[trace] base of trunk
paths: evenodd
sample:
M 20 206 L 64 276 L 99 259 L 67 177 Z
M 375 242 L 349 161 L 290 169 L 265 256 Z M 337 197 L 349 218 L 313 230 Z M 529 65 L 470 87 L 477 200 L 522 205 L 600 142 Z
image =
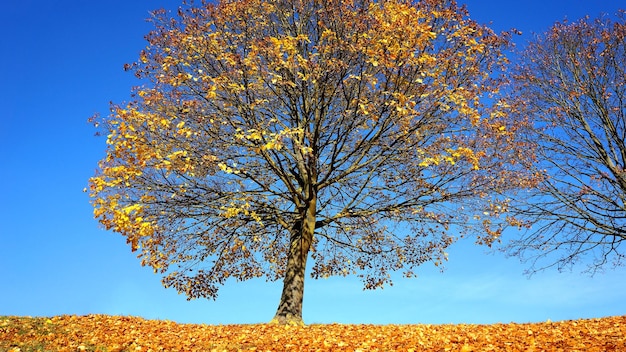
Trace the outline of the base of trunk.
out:
M 276 316 L 268 323 L 271 325 L 282 325 L 301 326 L 305 326 L 305 325 L 302 318 L 298 316 L 295 316 L 291 314 L 286 315 L 288 316 Z

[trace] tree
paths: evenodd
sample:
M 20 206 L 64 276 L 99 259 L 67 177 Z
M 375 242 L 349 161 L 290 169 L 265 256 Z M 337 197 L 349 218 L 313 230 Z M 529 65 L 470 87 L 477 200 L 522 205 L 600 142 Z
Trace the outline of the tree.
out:
M 218 287 L 229 278 L 284 280 L 284 288 L 274 321 L 281 323 L 301 323 L 305 271 L 309 255 L 314 262 L 310 272 L 314 278 L 356 274 L 370 290 L 391 282 L 390 271 L 402 270 L 410 278 L 413 268 L 427 261 L 441 263 L 455 237 L 447 231 L 475 228 L 483 239 L 499 235 L 499 216 L 507 201 L 493 192 L 524 187 L 532 182 L 525 169 L 525 146 L 517 138 L 518 121 L 511 121 L 503 104 L 493 96 L 501 83 L 498 74 L 506 60 L 500 53 L 509 40 L 470 20 L 454 1 L 346 0 L 242 0 L 182 7 L 173 19 L 163 11 L 154 13 L 155 30 L 147 36 L 149 44 L 137 63 L 126 66 L 146 83 L 135 90 L 134 100 L 125 106 L 112 105 L 112 115 L 99 121 L 108 132 L 107 153 L 90 185 L 95 217 L 107 228 L 124 235 L 134 251 L 139 249 L 142 262 L 164 275 L 163 282 L 192 298 L 217 296 Z
M 626 74 L 624 67 L 626 52 L 624 11 L 613 21 L 608 16 L 592 20 L 587 18 L 571 23 L 557 23 L 544 35 L 537 38 L 524 50 L 514 76 L 513 103 L 520 115 L 531 116 L 535 119 L 534 128 L 527 131 L 528 139 L 537 142 L 537 162 L 533 168 L 544 176 L 541 186 L 522 195 L 515 203 L 518 220 L 531 228 L 517 240 L 513 241 L 508 248 L 513 254 L 522 256 L 531 254 L 534 259 L 533 270 L 556 266 L 559 270 L 570 267 L 580 260 L 587 260 L 592 273 L 610 263 L 623 264 L 624 253 L 622 245 L 626 238 Z M 549 262 L 537 268 L 539 259 L 545 259 Z

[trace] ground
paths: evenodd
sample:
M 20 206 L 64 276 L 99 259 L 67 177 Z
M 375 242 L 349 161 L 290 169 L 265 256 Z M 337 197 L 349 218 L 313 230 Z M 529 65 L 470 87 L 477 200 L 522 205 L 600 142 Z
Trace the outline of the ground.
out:
M 218 325 L 178 324 L 170 321 L 150 320 L 134 317 L 98 315 L 76 316 L 67 316 L 49 317 L 0 317 L 0 351 L 215 351 L 435 351 L 439 352 L 452 351 L 626 351 L 626 316 L 528 324 L 454 325 L 360 325 L 320 324 L 304 326 L 263 324 L 239 325 Z

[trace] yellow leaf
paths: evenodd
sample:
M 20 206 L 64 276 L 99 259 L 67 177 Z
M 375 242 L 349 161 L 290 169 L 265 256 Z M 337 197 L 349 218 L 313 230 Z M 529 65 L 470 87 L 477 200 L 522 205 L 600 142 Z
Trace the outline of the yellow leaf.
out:
M 218 163 L 218 167 L 223 171 L 227 173 L 233 173 L 233 172 L 232 168 L 228 167 L 226 164 L 222 163 Z
M 460 352 L 470 352 L 474 350 L 469 346 L 470 345 L 464 344 L 460 350 Z

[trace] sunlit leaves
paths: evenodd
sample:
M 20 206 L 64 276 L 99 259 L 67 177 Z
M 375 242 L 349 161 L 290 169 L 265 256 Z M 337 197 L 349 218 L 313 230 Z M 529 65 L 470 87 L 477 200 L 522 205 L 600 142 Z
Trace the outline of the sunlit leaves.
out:
M 141 318 L 97 315 L 82 316 L 60 316 L 48 318 L 0 317 L 0 350 L 13 352 L 34 350 L 75 351 L 266 351 L 286 350 L 291 351 L 437 351 L 621 351 L 626 349 L 626 317 L 615 317 L 530 324 L 458 325 L 343 325 L 339 324 L 300 326 L 256 325 L 227 325 L 211 326 L 207 325 L 179 324 L 169 321 L 146 320 Z
M 426 0 L 413 3 L 405 1 L 302 0 L 296 1 L 244 0 L 183 6 L 176 16 L 158 10 L 153 17 L 155 28 L 147 37 L 149 44 L 136 63 L 126 67 L 142 80 L 130 103 L 112 106 L 111 115 L 99 122 L 107 137 L 107 152 L 90 184 L 95 216 L 104 227 L 123 234 L 145 264 L 166 275 L 163 282 L 193 297 L 216 297 L 216 282 L 262 276 L 274 281 L 286 273 L 287 253 L 305 228 L 312 232 L 302 256 L 312 253 L 314 277 L 355 274 L 362 278 L 366 288 L 377 288 L 390 282 L 390 271 L 409 271 L 426 262 L 443 263 L 447 248 L 459 232 L 486 233 L 493 239 L 497 238 L 504 214 L 480 215 L 503 200 L 505 192 L 534 184 L 526 167 L 531 155 L 517 132 L 526 122 L 511 120 L 508 107 L 497 99 L 508 39 L 471 20 L 465 10 L 453 1 Z

